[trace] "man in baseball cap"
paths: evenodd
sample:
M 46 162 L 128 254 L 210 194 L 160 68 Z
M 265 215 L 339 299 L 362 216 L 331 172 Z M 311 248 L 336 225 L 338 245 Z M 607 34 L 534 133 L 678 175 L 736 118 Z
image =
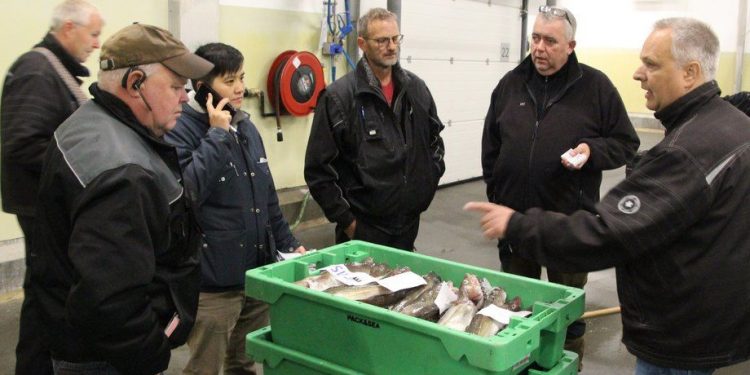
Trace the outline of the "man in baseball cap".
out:
M 210 62 L 194 54 L 180 41 L 173 37 L 171 33 L 163 29 L 149 25 L 134 23 L 119 31 L 106 41 L 102 48 L 100 59 L 100 68 L 105 71 L 155 63 L 160 63 L 182 77 L 196 79 L 201 78 L 210 72 L 213 66 Z
M 40 240 L 34 242 L 29 268 L 33 280 L 31 292 L 39 299 L 42 309 L 40 320 L 50 334 L 53 363 L 56 373 L 91 373 L 155 374 L 165 370 L 170 360 L 170 350 L 184 343 L 193 325 L 197 308 L 200 277 L 198 262 L 199 233 L 183 186 L 175 148 L 162 141 L 162 136 L 173 127 L 187 98 L 184 86 L 188 78 L 202 78 L 213 68 L 212 64 L 193 54 L 167 31 L 153 26 L 133 24 L 117 32 L 102 45 L 99 81 L 89 87 L 94 99 L 84 104 L 55 131 L 54 139 L 47 151 L 40 186 L 37 229 Z

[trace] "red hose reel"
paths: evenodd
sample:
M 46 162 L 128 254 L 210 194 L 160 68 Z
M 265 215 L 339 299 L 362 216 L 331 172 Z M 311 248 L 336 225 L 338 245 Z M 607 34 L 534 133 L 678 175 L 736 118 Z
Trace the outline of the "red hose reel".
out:
M 288 50 L 277 56 L 270 68 L 267 80 L 267 89 L 270 101 L 277 113 L 288 114 L 295 116 L 304 116 L 313 111 L 317 103 L 318 96 L 325 86 L 323 68 L 316 56 L 309 52 L 303 51 L 299 52 L 292 50 Z

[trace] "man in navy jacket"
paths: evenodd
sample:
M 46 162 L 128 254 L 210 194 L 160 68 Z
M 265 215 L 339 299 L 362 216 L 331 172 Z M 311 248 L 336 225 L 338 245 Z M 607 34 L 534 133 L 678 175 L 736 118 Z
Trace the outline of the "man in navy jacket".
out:
M 248 333 L 268 324 L 268 306 L 244 295 L 244 275 L 246 270 L 270 263 L 276 258 L 276 250 L 306 252 L 291 232 L 282 214 L 260 134 L 241 107 L 245 88 L 244 83 L 243 55 L 236 49 L 223 43 L 211 43 L 198 48 L 195 54 L 215 64 L 208 76 L 192 82 L 197 91 L 212 88 L 205 102 L 197 102 L 195 92 L 191 93 L 175 128 L 165 136 L 166 140 L 176 146 L 187 189 L 194 198 L 198 221 L 203 232 L 201 259 L 202 283 L 196 323 L 188 340 L 191 355 L 184 372 L 190 374 L 220 373 L 223 364 L 225 373 L 252 373 L 253 362 L 244 353 L 244 339 Z M 214 106 L 214 95 L 221 96 Z

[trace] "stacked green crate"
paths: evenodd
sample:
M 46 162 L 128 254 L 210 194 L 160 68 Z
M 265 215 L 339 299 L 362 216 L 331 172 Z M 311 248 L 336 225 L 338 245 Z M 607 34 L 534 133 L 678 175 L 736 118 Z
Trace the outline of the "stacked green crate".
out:
M 545 369 L 554 369 L 565 357 L 563 346 L 567 326 L 583 314 L 584 294 L 582 290 L 466 265 L 359 241 L 350 241 L 299 258 L 247 271 L 246 292 L 249 296 L 269 303 L 274 345 L 353 371 L 371 374 L 518 374 L 531 365 Z M 524 309 L 533 311 L 530 317 L 513 317 L 508 327 L 495 336 L 487 338 L 453 330 L 436 324 L 366 304 L 307 289 L 292 283 L 310 275 L 311 264 L 316 270 L 330 265 L 360 261 L 369 256 L 379 263 L 385 262 L 392 266 L 407 266 L 418 275 L 433 271 L 458 286 L 467 272 L 487 278 L 493 286 L 502 286 L 510 297 L 521 296 Z M 248 340 L 248 351 L 252 344 Z

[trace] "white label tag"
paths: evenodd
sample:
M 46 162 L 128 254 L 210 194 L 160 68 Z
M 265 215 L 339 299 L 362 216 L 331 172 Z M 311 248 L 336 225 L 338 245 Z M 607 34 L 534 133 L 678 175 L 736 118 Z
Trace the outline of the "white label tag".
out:
M 498 305 L 491 304 L 480 311 L 476 314 L 481 314 L 489 317 L 498 322 L 502 324 L 508 325 L 512 316 L 519 316 L 524 317 L 529 315 L 532 313 L 529 311 L 522 311 L 516 312 L 496 306 Z
M 295 56 L 295 57 L 292 62 L 296 70 L 297 69 L 298 69 L 301 64 L 301 59 L 300 61 L 299 57 Z
M 427 282 L 420 276 L 413 272 L 406 272 L 400 274 L 379 280 L 378 283 L 382 286 L 394 292 L 401 290 L 423 285 Z
M 347 267 L 343 264 L 337 264 L 322 268 L 322 270 L 331 273 L 335 279 L 344 284 L 350 286 L 354 286 L 365 285 L 376 281 L 376 279 L 366 273 L 362 272 L 350 272 Z
M 452 288 L 446 282 L 442 282 L 437 296 L 434 303 L 436 304 L 439 309 L 440 315 L 441 315 L 449 308 L 452 303 L 458 299 L 457 294 L 453 292 Z

